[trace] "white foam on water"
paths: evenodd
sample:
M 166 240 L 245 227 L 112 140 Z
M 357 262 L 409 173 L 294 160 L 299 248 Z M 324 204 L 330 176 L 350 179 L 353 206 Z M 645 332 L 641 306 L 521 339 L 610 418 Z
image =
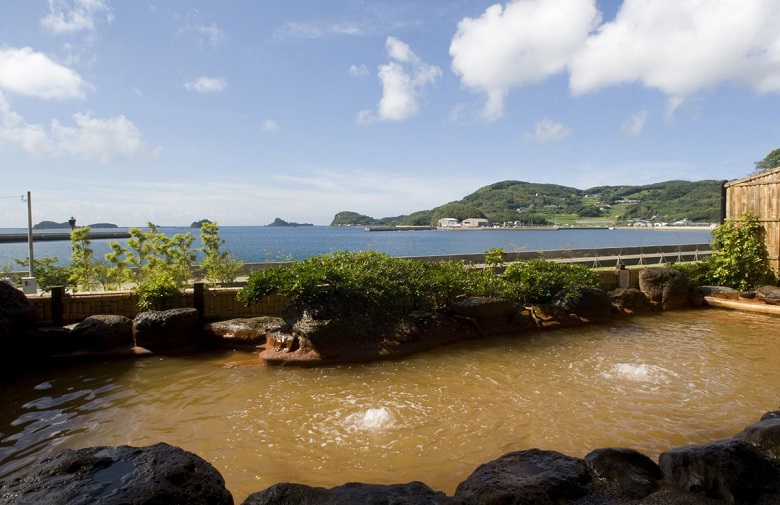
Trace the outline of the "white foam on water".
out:
M 675 372 L 656 365 L 650 365 L 643 363 L 620 363 L 613 366 L 610 372 L 603 375 L 608 378 L 620 378 L 633 381 L 655 383 L 668 383 L 671 378 L 679 376 Z
M 346 420 L 348 427 L 358 430 L 381 430 L 392 426 L 393 418 L 389 410 L 385 407 L 368 409 L 362 412 L 353 413 L 347 416 Z

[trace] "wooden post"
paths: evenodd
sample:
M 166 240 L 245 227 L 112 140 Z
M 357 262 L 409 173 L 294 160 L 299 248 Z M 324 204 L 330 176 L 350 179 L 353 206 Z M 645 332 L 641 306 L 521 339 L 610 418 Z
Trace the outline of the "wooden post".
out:
M 51 306 L 52 324 L 55 326 L 62 326 L 64 321 L 63 320 L 64 305 L 63 301 L 65 290 L 65 286 L 53 286 L 51 290 Z
M 205 312 L 204 289 L 204 283 L 198 282 L 193 285 L 193 307 L 197 310 L 199 315 L 199 319 L 201 323 L 204 321 Z

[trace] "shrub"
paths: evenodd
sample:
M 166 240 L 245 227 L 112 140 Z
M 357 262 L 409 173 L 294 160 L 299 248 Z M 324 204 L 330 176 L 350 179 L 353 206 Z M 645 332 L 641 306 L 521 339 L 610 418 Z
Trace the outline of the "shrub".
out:
M 407 311 L 419 308 L 439 309 L 447 306 L 459 297 L 471 295 L 487 296 L 489 291 L 502 291 L 493 285 L 504 282 L 491 274 L 469 268 L 460 262 L 425 262 L 391 257 L 385 254 L 371 251 L 357 252 L 340 251 L 325 255 L 318 255 L 302 261 L 254 272 L 250 275 L 246 286 L 239 291 L 238 299 L 245 303 L 257 302 L 266 296 L 274 293 L 293 298 L 318 290 L 324 286 L 358 295 L 387 310 Z
M 505 279 L 509 285 L 507 295 L 525 304 L 551 303 L 554 295 L 561 291 L 582 287 L 599 287 L 599 277 L 587 267 L 570 263 L 557 263 L 541 259 L 533 259 L 523 262 L 513 263 L 508 266 L 504 274 Z
M 769 265 L 766 243 L 766 230 L 752 213 L 748 212 L 736 220 L 727 221 L 713 230 L 713 239 L 712 244 L 713 254 L 703 262 L 706 269 L 705 277 L 709 284 L 725 286 L 741 290 L 748 290 L 768 284 L 775 284 L 777 280 L 774 273 Z
M 135 291 L 138 296 L 138 306 L 141 311 L 158 310 L 162 310 L 170 307 L 172 300 L 180 293 L 178 281 L 170 273 L 164 272 L 160 272 L 149 276 L 140 284 L 136 286 Z

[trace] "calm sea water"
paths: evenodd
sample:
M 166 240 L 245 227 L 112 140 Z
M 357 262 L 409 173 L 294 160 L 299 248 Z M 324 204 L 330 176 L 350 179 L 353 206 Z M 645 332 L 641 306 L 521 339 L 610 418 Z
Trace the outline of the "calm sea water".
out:
M 357 251 L 374 250 L 397 256 L 413 256 L 481 253 L 493 247 L 500 247 L 508 251 L 519 251 L 689 244 L 705 244 L 713 240 L 709 230 L 589 229 L 574 230 L 561 229 L 557 231 L 541 230 L 472 230 L 444 231 L 438 230 L 414 231 L 367 232 L 361 227 L 329 227 L 325 226 L 305 227 L 226 227 L 220 227 L 220 236 L 225 242 L 224 249 L 244 262 L 251 263 L 285 260 L 298 260 L 339 250 Z M 66 264 L 72 252 L 68 241 L 51 242 L 35 242 L 34 247 L 35 258 L 56 257 Z M 14 264 L 14 259 L 26 259 L 28 247 L 26 243 L 0 244 L 0 267 Z M 197 237 L 194 246 L 201 247 L 199 231 L 186 227 L 167 227 L 160 230 L 167 234 L 192 233 Z M 109 252 L 108 240 L 96 240 L 91 244 L 97 258 Z M 25 229 L 0 229 L 0 233 L 26 233 Z

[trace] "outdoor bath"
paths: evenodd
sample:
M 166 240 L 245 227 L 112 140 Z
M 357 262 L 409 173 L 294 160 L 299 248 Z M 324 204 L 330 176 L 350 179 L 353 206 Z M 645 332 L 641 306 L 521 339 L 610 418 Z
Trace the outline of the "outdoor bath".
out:
M 236 501 L 281 481 L 329 487 L 349 482 L 396 483 L 418 480 L 448 494 L 478 466 L 511 451 L 537 447 L 580 457 L 599 447 L 630 446 L 653 458 L 671 447 L 729 437 L 780 404 L 775 386 L 780 382 L 777 317 L 711 309 L 667 312 L 616 320 L 610 324 L 459 343 L 395 361 L 307 369 L 263 366 L 252 353 L 232 352 L 85 364 L 34 371 L 3 384 L 4 409 L 0 415 L 0 474 L 5 475 L 56 449 L 106 445 L 147 445 L 162 441 L 190 450 L 212 463 L 223 476 Z

